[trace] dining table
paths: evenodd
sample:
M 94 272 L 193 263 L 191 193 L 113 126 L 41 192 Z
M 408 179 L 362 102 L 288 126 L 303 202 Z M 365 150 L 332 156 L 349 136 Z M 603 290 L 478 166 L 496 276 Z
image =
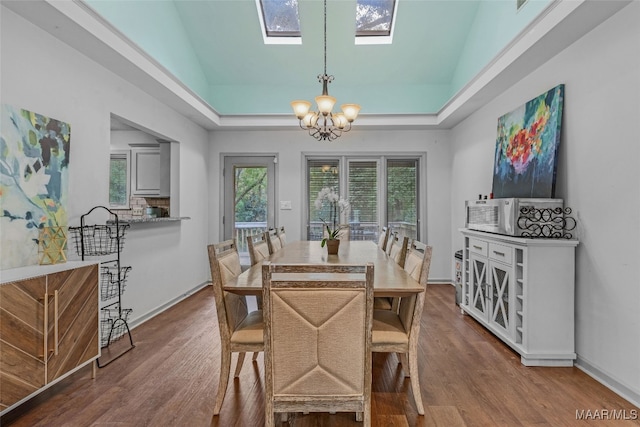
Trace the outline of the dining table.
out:
M 348 265 L 372 263 L 374 267 L 374 277 L 373 284 L 375 297 L 407 297 L 426 290 L 401 267 L 372 241 L 341 241 L 337 255 L 328 255 L 326 247 L 322 247 L 320 241 L 292 241 L 263 260 L 257 263 L 233 279 L 229 280 L 223 287 L 225 291 L 237 294 L 260 296 L 262 292 L 262 264 L 268 262 L 282 264 L 343 264 Z

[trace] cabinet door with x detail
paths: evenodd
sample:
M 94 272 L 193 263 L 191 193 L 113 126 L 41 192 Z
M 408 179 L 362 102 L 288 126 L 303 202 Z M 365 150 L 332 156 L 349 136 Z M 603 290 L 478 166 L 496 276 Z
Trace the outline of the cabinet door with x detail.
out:
M 512 322 L 512 317 L 511 310 L 513 309 L 512 294 L 513 269 L 512 266 L 496 262 L 489 261 L 491 281 L 490 292 L 490 316 L 489 321 L 508 337 L 513 337 L 514 332 Z

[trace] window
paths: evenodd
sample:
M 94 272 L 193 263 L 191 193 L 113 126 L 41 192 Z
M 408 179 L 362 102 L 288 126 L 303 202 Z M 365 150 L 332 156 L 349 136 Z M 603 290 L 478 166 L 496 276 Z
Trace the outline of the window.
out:
M 315 205 L 315 201 L 320 191 L 325 187 L 332 188 L 339 192 L 340 185 L 339 178 L 339 161 L 335 159 L 325 160 L 320 159 L 318 160 L 308 160 L 307 165 L 307 187 L 308 201 L 307 206 L 309 215 L 308 220 L 308 236 L 309 240 L 321 240 L 323 233 L 323 226 L 322 219 L 328 219 L 328 213 L 321 208 L 317 209 Z
M 417 160 L 413 159 L 406 160 L 402 159 L 389 159 L 387 162 L 387 223 L 392 231 L 397 231 L 404 235 L 414 239 L 418 239 L 418 196 L 418 164 Z
M 346 217 L 341 218 L 341 222 L 349 224 L 349 235 L 351 240 L 367 240 L 376 241 L 381 226 L 387 225 L 393 230 L 414 239 L 420 239 L 420 192 L 419 179 L 420 155 L 399 157 L 382 155 L 378 156 L 338 156 L 317 158 L 313 156 L 307 156 L 306 161 L 307 171 L 306 182 L 307 202 L 307 239 L 319 241 L 322 237 L 322 224 L 323 212 L 314 205 L 319 191 L 326 186 L 332 188 L 350 202 L 351 208 Z
M 378 210 L 379 199 L 378 188 L 378 161 L 356 160 L 350 160 L 348 163 L 348 199 L 351 206 L 350 219 L 350 236 L 352 240 L 375 240 L 378 232 L 379 219 Z
M 263 37 L 265 44 L 301 44 L 301 40 L 300 23 L 298 13 L 298 0 L 255 0 L 258 7 L 258 13 L 263 33 Z
M 388 44 L 392 42 L 393 27 L 396 14 L 397 0 L 358 0 L 356 7 L 356 44 Z
M 110 156 L 109 187 L 109 204 L 111 208 L 118 209 L 129 209 L 130 185 L 130 152 L 127 150 L 112 150 Z

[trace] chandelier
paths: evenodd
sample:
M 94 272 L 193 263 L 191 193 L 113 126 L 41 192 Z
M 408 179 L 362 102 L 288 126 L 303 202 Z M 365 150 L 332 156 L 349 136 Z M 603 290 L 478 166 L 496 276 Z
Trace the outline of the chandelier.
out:
M 327 16 L 326 7 L 327 3 L 326 0 L 324 2 L 324 74 L 318 75 L 318 81 L 323 84 L 322 95 L 314 97 L 318 108 L 318 112 L 310 111 L 311 103 L 305 100 L 295 100 L 290 103 L 298 120 L 301 128 L 308 131 L 310 136 L 314 137 L 317 141 L 324 140 L 333 141 L 342 135 L 342 133 L 351 130 L 351 124 L 356 118 L 360 110 L 360 106 L 356 104 L 345 104 L 341 105 L 342 113 L 332 113 L 332 111 L 337 99 L 328 95 L 328 83 L 333 82 L 334 76 L 327 75 L 327 68 L 326 64 L 327 60 L 326 48 L 327 44 L 327 25 L 326 27 Z

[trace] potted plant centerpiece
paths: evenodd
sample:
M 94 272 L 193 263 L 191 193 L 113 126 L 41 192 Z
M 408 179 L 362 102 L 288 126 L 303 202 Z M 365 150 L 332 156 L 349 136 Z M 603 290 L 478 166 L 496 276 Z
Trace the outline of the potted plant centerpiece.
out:
M 339 237 L 342 230 L 347 227 L 339 224 L 341 214 L 349 211 L 350 205 L 348 201 L 342 198 L 335 192 L 333 188 L 325 187 L 319 191 L 315 204 L 316 209 L 321 210 L 327 205 L 329 218 L 327 221 L 321 217 L 320 218 L 324 225 L 326 232 L 321 242 L 321 247 L 327 246 L 328 254 L 337 254 L 340 241 Z

